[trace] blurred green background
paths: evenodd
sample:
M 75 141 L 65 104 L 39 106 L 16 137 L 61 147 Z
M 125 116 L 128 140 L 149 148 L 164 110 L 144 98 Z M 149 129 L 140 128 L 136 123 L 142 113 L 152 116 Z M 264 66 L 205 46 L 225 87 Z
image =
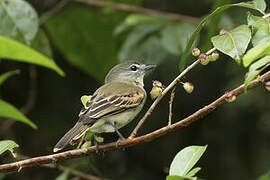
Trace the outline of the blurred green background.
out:
M 0 64 L 0 73 L 16 69 L 20 69 L 22 73 L 9 79 L 0 89 L 0 97 L 19 108 L 28 103 L 30 108 L 27 115 L 38 127 L 37 131 L 26 125 L 9 119 L 0 119 L 0 139 L 12 139 L 20 145 L 18 150 L 21 154 L 33 157 L 52 153 L 53 145 L 76 123 L 81 106 L 80 97 L 86 94 L 91 94 L 101 85 L 106 74 L 111 67 L 120 62 L 131 59 L 148 63 L 153 63 L 158 65 L 154 72 L 148 74 L 145 80 L 145 89 L 149 92 L 152 86 L 152 80 L 158 80 L 167 86 L 179 73 L 178 64 L 188 38 L 197 24 L 183 21 L 175 21 L 160 17 L 145 16 L 106 7 L 98 7 L 76 2 L 70 2 L 42 24 L 32 46 L 53 59 L 66 74 L 64 78 L 45 68 L 17 62 L 2 60 Z M 120 150 L 98 154 L 93 154 L 86 157 L 63 161 L 59 163 L 88 173 L 114 180 L 134 180 L 143 179 L 160 180 L 165 179 L 172 159 L 178 151 L 189 145 L 208 145 L 206 152 L 198 164 L 203 169 L 197 175 L 203 179 L 217 179 L 221 180 L 236 179 L 252 180 L 267 172 L 270 168 L 270 94 L 263 88 L 255 88 L 238 97 L 236 102 L 223 105 L 208 115 L 186 127 L 182 128 L 149 142 Z M 193 82 L 195 89 L 192 94 L 187 94 L 178 84 L 173 107 L 173 122 L 178 121 L 210 103 L 225 92 L 238 86 L 244 81 L 244 75 L 247 70 L 236 64 L 229 56 L 221 55 L 220 60 L 205 67 L 199 66 L 192 70 L 183 80 Z M 227 3 L 235 3 L 239 1 L 191 0 L 187 1 L 179 0 L 164 1 L 160 0 L 115 0 L 113 1 L 163 11 L 184 14 L 195 18 L 199 21 L 215 7 Z M 208 24 L 200 34 L 196 44 L 205 51 L 212 48 L 209 37 L 218 34 L 219 29 L 223 28 L 230 29 L 239 24 L 246 23 L 246 17 L 247 9 L 239 8 L 231 8 Z M 139 136 L 167 125 L 168 109 L 169 94 L 160 103 L 139 131 Z M 54 179 L 61 173 L 55 169 L 49 169 L 41 167 L 24 168 L 22 172 L 10 174 L 3 179 L 37 180 Z M 52 0 L 43 1 L 37 0 L 28 0 L 40 16 L 54 8 L 60 1 Z M 127 137 L 147 109 L 153 101 L 149 97 L 143 110 L 136 119 L 120 131 Z M 117 134 L 104 134 L 105 142 L 111 142 L 117 139 Z M 7 162 L 10 156 L 6 154 L 0 158 L 1 163 Z M 196 58 L 188 57 L 187 64 L 192 63 Z

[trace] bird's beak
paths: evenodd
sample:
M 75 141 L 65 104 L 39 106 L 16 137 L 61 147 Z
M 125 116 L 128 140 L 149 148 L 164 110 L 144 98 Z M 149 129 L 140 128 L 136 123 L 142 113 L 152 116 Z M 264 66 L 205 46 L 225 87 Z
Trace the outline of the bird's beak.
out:
M 156 65 L 152 64 L 147 64 L 149 65 L 145 65 L 144 70 L 147 71 L 156 67 Z

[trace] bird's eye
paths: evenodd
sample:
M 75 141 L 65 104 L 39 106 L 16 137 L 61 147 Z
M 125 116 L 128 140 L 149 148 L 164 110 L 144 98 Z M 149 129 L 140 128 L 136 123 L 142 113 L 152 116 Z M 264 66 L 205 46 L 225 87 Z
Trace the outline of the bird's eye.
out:
M 133 71 L 137 71 L 138 67 L 135 65 L 133 65 L 129 68 Z

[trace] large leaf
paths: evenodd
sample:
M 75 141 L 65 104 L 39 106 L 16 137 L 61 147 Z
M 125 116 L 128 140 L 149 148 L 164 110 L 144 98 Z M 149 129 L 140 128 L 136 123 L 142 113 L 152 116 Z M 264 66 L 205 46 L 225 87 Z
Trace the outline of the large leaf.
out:
M 64 76 L 64 72 L 56 65 L 54 61 L 48 58 L 42 54 L 27 46 L 17 41 L 1 36 L 0 37 L 0 56 L 1 58 L 5 58 L 11 60 L 34 64 L 46 67 L 51 69 L 55 71 L 62 76 Z
M 215 48 L 216 48 L 223 53 L 228 55 L 234 59 L 239 62 L 239 61 L 241 57 L 245 52 L 250 41 L 251 37 L 251 32 L 248 26 L 246 25 L 242 25 L 222 35 L 218 35 L 211 38 L 211 40 Z
M 0 99 L 0 117 L 10 118 L 24 123 L 30 126 L 35 129 L 37 129 L 37 126 L 25 116 L 16 108 L 12 105 Z
M 156 34 L 160 30 L 161 26 L 160 24 L 138 24 L 134 29 L 128 36 L 122 46 L 119 52 L 119 60 L 122 62 L 128 60 L 135 59 L 145 63 L 152 63 L 159 64 L 168 54 L 167 50 L 164 49 L 161 44 L 160 40 Z
M 23 0 L 0 0 L 0 34 L 20 41 L 28 44 L 29 45 L 31 41 L 35 36 L 37 32 L 38 28 L 38 19 L 36 11 L 32 8 L 30 4 Z
M 195 26 L 189 23 L 174 23 L 176 24 L 171 24 L 162 29 L 161 34 L 161 42 L 163 47 L 173 54 L 178 55 L 184 50 L 185 46 L 186 45 L 191 34 L 191 32 L 193 32 L 195 28 Z
M 248 52 L 244 55 L 243 60 L 243 65 L 246 67 L 250 65 L 251 63 L 259 58 L 264 56 L 269 53 L 270 53 L 270 40 L 269 42 L 265 42 L 258 45 L 248 50 Z
M 36 36 L 32 42 L 31 47 L 35 49 L 41 53 L 49 57 L 52 57 L 52 52 L 49 41 L 45 33 L 42 29 L 39 29 L 39 30 Z
M 191 169 L 197 162 L 206 150 L 207 146 L 190 146 L 185 148 L 179 152 L 177 154 L 173 160 L 170 167 L 169 174 L 169 175 L 186 176 Z
M 179 62 L 179 70 L 181 71 L 185 68 L 186 62 L 186 60 L 191 50 L 192 46 L 198 35 L 207 22 L 227 9 L 231 7 L 243 7 L 253 9 L 258 11 L 263 14 L 265 13 L 258 9 L 256 4 L 253 0 L 252 2 L 246 2 L 234 4 L 230 4 L 219 7 L 216 9 L 202 20 L 193 33 L 188 42 L 185 49 L 184 53 L 183 53 Z
M 256 8 L 260 9 L 261 11 L 265 11 L 266 7 L 266 5 L 265 0 L 254 0 Z
M 7 151 L 9 150 L 12 154 L 15 158 L 15 154 L 13 149 L 17 147 L 18 147 L 20 146 L 13 141 L 11 140 L 3 140 L 1 141 L 0 142 L 0 155 L 6 151 Z
M 252 42 L 253 46 L 255 46 L 264 42 L 266 42 L 270 41 L 270 24 L 269 19 L 262 18 L 257 16 L 254 16 L 250 14 L 248 14 L 247 21 L 248 19 L 248 24 L 252 26 L 253 34 Z
M 71 8 L 66 8 L 53 17 L 48 20 L 45 25 L 53 42 L 63 55 L 69 63 L 92 76 L 102 83 L 105 76 L 108 71 L 113 65 L 117 63 L 116 43 L 113 38 L 112 33 L 115 23 L 110 15 L 105 15 L 101 13 L 96 13 L 92 10 L 86 7 L 76 6 L 72 6 Z
M 18 70 L 13 70 L 15 71 L 11 71 L 1 74 L 0 77 L 0 87 L 4 82 L 4 81 L 8 79 L 8 78 L 12 76 L 20 73 L 20 71 Z

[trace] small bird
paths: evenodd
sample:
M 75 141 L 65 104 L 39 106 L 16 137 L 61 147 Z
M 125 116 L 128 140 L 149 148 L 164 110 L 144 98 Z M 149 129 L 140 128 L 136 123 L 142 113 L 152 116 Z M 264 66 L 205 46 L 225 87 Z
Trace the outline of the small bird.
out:
M 93 95 L 79 113 L 79 119 L 72 129 L 69 130 L 59 141 L 54 147 L 53 151 L 56 152 L 62 149 L 71 141 L 79 139 L 82 135 L 88 131 L 95 133 L 105 133 L 116 132 L 121 140 L 124 138 L 118 130 L 132 121 L 141 110 L 145 102 L 147 95 L 145 90 L 143 81 L 145 73 L 149 70 L 155 67 L 155 65 L 147 65 L 133 61 L 127 61 L 113 67 L 106 76 L 104 85 L 97 89 Z

